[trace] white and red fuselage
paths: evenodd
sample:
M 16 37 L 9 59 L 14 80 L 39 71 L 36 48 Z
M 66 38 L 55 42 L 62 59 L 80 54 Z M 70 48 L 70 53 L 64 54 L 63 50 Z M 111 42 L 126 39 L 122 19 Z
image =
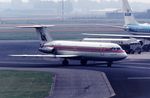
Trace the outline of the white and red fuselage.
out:
M 111 62 L 121 60 L 126 58 L 127 56 L 126 52 L 122 49 L 119 45 L 110 43 L 91 42 L 74 41 L 53 41 L 51 42 L 45 43 L 43 48 L 46 48 L 48 52 L 49 51 L 55 50 L 55 52 L 53 51 L 55 54 L 56 55 L 77 55 L 78 57 L 76 59 L 78 58 L 79 59 L 83 58 L 87 60 L 91 60 L 106 61 L 113 61 Z

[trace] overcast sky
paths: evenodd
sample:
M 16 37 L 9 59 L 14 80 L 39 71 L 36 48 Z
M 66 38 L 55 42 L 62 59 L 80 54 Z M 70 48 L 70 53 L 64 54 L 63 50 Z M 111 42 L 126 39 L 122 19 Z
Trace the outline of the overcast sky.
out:
M 146 3 L 150 3 L 150 0 L 129 0 L 129 2 L 141 2 Z M 10 2 L 12 0 L 0 0 L 0 2 Z M 117 0 L 105 0 L 108 1 L 119 1 Z M 100 0 L 93 0 L 96 1 L 102 1 Z M 22 0 L 25 1 L 29 1 L 27 0 Z M 55 1 L 59 1 L 57 0 L 52 0 Z

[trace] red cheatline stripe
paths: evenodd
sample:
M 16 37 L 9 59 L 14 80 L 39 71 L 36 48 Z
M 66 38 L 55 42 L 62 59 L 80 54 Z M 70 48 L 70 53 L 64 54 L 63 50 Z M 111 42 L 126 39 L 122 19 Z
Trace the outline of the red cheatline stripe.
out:
M 91 47 L 85 47 L 71 46 L 53 46 L 55 49 L 60 50 L 74 51 L 78 51 L 91 52 L 109 52 L 122 53 L 125 51 L 123 50 L 113 50 L 110 48 L 105 48 Z

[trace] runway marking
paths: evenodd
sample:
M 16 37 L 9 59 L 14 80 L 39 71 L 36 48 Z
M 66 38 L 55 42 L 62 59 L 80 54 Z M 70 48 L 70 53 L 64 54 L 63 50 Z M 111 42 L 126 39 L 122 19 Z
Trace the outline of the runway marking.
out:
M 132 63 L 120 62 L 122 63 L 118 62 L 121 64 L 134 65 L 143 65 L 150 66 L 150 64 L 148 63 L 138 63 L 130 62 Z
M 129 80 L 150 80 L 150 77 L 128 77 Z
M 122 67 L 131 68 L 142 69 L 146 69 L 150 70 L 150 67 L 142 67 L 130 66 L 125 66 L 117 65 L 115 66 Z

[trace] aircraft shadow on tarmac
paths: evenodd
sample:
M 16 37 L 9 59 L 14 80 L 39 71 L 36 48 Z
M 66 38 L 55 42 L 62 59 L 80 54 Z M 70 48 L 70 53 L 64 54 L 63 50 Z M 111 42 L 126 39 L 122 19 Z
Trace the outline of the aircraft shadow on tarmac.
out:
M 67 66 L 57 63 L 30 63 L 28 62 L 24 63 L 26 62 L 22 62 L 16 63 L 18 62 L 12 63 L 11 62 L 9 63 L 6 62 L 6 63 L 1 62 L 3 63 L 0 62 L 0 67 L 15 67 L 28 68 L 26 67 L 31 68 L 76 68 L 81 67 L 79 68 L 84 68 L 89 67 L 87 68 L 92 67 L 107 68 L 108 68 L 107 65 L 107 63 L 101 62 L 89 62 L 89 64 L 85 65 L 81 65 L 77 62 L 72 61 L 70 65 L 65 65 Z M 115 63 L 114 63 L 111 68 L 123 68 L 121 67 L 115 66 L 117 63 Z M 118 63 L 118 64 L 122 64 L 120 63 Z
M 79 61 L 74 61 L 70 60 L 70 65 L 68 65 L 66 66 L 61 64 L 61 61 L 55 61 L 39 60 L 34 60 L 33 62 L 26 60 L 21 59 L 21 60 L 16 61 L 14 60 L 10 61 L 12 60 L 8 61 L 10 60 L 5 61 L 5 60 L 3 61 L 2 59 L 0 62 L 0 67 L 15 67 L 28 68 L 26 67 L 31 68 L 85 68 L 83 69 L 93 67 L 104 68 L 108 68 L 107 65 L 107 63 L 105 62 L 93 62 L 95 61 L 90 62 L 86 65 L 81 65 L 80 66 Z M 146 63 L 149 64 L 148 61 L 149 63 L 149 59 L 135 60 L 137 59 L 133 60 L 127 59 L 126 60 L 118 62 L 114 62 L 111 68 L 129 68 L 125 66 L 129 65 L 127 64 L 133 65 L 133 66 L 137 64 L 138 63 L 144 63 L 142 64 Z M 136 64 L 134 64 L 135 62 Z

